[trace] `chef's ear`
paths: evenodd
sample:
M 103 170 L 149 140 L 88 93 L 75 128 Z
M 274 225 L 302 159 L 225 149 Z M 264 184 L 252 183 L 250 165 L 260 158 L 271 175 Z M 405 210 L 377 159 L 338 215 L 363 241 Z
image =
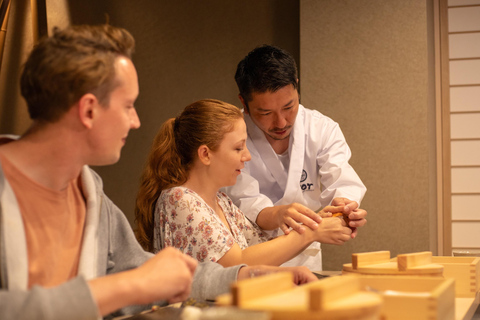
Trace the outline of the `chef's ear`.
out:
M 297 87 L 296 91 L 297 89 L 299 103 L 300 103 L 300 99 L 299 86 L 299 80 L 297 77 Z
M 245 113 L 248 114 L 249 114 L 249 110 L 248 105 L 244 99 L 241 94 L 238 94 L 239 99 L 241 102 L 243 106 L 244 110 Z
M 201 145 L 198 149 L 198 157 L 201 162 L 205 165 L 210 165 L 210 149 L 205 145 Z

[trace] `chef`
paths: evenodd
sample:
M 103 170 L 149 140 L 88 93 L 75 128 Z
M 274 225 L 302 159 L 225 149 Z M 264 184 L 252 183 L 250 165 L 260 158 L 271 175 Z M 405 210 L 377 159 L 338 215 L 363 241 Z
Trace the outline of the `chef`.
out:
M 366 191 L 366 187 L 348 162 L 351 156 L 351 152 L 337 123 L 317 111 L 305 108 L 299 102 L 297 67 L 293 58 L 289 53 L 277 47 L 265 45 L 256 48 L 247 55 L 238 65 L 235 78 L 239 91 L 239 99 L 243 105 L 248 135 L 247 145 L 252 157 L 251 161 L 247 162 L 235 185 L 224 189 L 234 202 L 249 218 L 263 229 L 286 233 L 293 229 L 301 233 L 308 227 L 313 229 L 322 228 L 321 218 L 317 213 L 323 206 L 330 205 L 338 207 L 331 212 L 341 211 L 349 220 L 338 219 L 338 225 L 334 228 L 324 228 L 328 244 L 343 244 L 344 234 L 351 233 L 351 239 L 357 235 L 357 228 L 365 225 L 367 212 L 358 207 Z M 320 243 L 314 243 L 295 258 L 284 264 L 288 266 L 303 265 L 314 271 L 322 270 Z M 326 216 L 322 218 L 337 219 Z

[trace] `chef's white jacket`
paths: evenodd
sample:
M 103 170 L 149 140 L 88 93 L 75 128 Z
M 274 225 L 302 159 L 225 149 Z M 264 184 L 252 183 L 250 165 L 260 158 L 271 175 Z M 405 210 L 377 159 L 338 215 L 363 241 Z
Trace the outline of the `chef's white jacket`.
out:
M 289 141 L 288 153 L 290 158 L 289 168 L 285 168 L 279 157 L 271 147 L 264 134 L 252 121 L 249 115 L 245 114 L 245 119 L 248 134 L 247 145 L 252 157 L 251 161 L 247 162 L 235 185 L 223 189 L 251 221 L 255 222 L 258 214 L 263 208 L 278 205 L 290 204 L 296 202 L 304 205 L 315 211 L 329 204 L 335 197 L 343 197 L 356 201 L 360 204 L 366 191 L 364 184 L 348 162 L 351 156 L 351 151 L 338 124 L 328 117 L 315 110 L 311 110 L 300 105 Z M 314 243 L 298 256 L 282 265 L 293 266 L 303 265 L 309 267 L 313 272 L 322 270 L 321 250 L 319 243 Z

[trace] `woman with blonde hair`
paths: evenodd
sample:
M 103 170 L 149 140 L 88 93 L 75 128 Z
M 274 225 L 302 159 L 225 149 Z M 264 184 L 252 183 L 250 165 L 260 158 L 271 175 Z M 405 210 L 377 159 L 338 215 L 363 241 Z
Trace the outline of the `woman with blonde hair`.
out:
M 301 234 L 294 231 L 272 239 L 246 217 L 232 202 L 225 193 L 218 191 L 223 187 L 233 185 L 245 162 L 250 160 L 250 154 L 246 146 L 247 134 L 242 112 L 237 107 L 218 100 L 200 100 L 186 107 L 178 118 L 167 120 L 162 126 L 156 136 L 142 176 L 135 211 L 138 226 L 137 235 L 140 242 L 146 250 L 155 252 L 167 246 L 172 246 L 202 262 L 206 260 L 217 262 L 224 266 L 230 266 L 243 263 L 252 264 L 280 265 L 294 257 L 310 244 L 315 241 L 334 244 L 342 244 L 350 239 L 351 231 L 342 219 L 329 217 L 331 212 L 341 211 L 335 207 L 325 207 L 320 214 L 325 216 L 315 230 L 308 228 Z

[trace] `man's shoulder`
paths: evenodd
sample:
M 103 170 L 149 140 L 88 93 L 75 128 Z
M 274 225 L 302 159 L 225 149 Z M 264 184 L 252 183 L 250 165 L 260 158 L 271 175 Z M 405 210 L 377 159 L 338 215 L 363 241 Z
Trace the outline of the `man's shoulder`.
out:
M 305 106 L 301 105 L 300 104 L 299 110 L 300 114 L 303 114 L 303 120 L 305 123 L 309 123 L 322 122 L 325 124 L 337 124 L 334 120 L 327 116 L 323 114 L 319 111 L 315 109 L 306 108 Z
M 96 184 L 102 183 L 102 179 L 101 177 L 95 170 L 88 166 L 85 166 L 82 171 L 82 175 L 91 175 L 91 176 Z
M 103 192 L 103 181 L 100 175 L 93 169 L 87 165 L 85 165 L 82 169 L 80 176 L 82 183 L 82 187 L 83 191 L 89 193 L 90 195 L 92 191 L 93 191 L 98 194 Z
M 7 143 L 20 139 L 18 135 L 6 134 L 0 134 L 0 146 Z

